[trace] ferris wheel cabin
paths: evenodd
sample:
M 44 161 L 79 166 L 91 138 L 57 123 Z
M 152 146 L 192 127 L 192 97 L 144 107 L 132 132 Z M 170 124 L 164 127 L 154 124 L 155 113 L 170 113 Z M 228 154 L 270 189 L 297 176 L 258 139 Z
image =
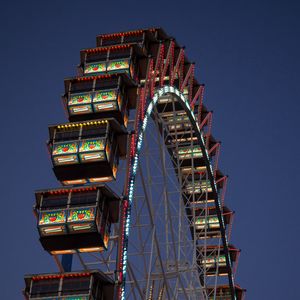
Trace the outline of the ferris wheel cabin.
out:
M 92 183 L 103 182 L 115 179 L 117 171 L 120 156 L 123 157 L 126 155 L 126 132 L 115 119 L 98 120 L 82 122 L 76 122 L 51 126 L 49 128 L 50 139 L 48 145 L 53 165 L 53 170 L 57 178 L 64 185 Z
M 218 286 L 216 290 L 216 296 L 215 293 L 215 287 L 208 287 L 207 290 L 208 296 L 209 294 L 208 300 L 231 300 L 232 298 L 230 287 L 226 285 L 220 285 L 222 286 Z M 241 288 L 239 285 L 235 285 L 234 290 L 235 288 L 235 299 L 238 300 L 244 300 L 246 290 Z
M 219 219 L 217 213 L 216 207 L 208 207 L 208 209 L 195 209 L 195 221 L 193 225 L 191 225 L 195 227 L 197 236 L 198 239 L 211 238 L 219 238 L 221 235 L 220 228 L 221 228 Z M 230 227 L 232 223 L 233 217 L 233 211 L 232 211 L 226 207 L 223 207 L 222 214 L 225 229 Z
M 37 191 L 35 195 L 36 197 L 36 204 L 34 210 L 37 220 L 37 225 L 41 243 L 44 249 L 52 254 L 70 254 L 80 252 L 102 251 L 107 249 L 110 233 L 110 228 L 112 223 L 117 223 L 119 216 L 119 204 L 120 198 L 109 188 L 105 185 L 94 185 L 89 187 L 75 188 L 65 188 Z
M 25 299 L 29 300 L 33 299 L 38 300 L 85 300 L 89 299 L 100 300 L 109 300 L 113 299 L 115 291 L 114 282 L 102 273 L 96 270 L 90 270 L 92 271 L 80 272 L 74 272 L 58 273 L 25 275 L 25 288 L 23 292 Z
M 136 105 L 136 86 L 133 80 L 125 73 L 121 74 L 104 75 L 96 76 L 91 76 L 87 78 L 83 78 L 77 77 L 65 79 L 65 93 L 62 98 L 70 122 L 83 121 L 97 119 L 104 117 L 106 118 L 110 117 L 115 118 L 123 126 L 127 127 L 128 115 L 128 110 Z
M 127 44 L 122 45 L 106 47 L 100 47 L 89 49 L 85 49 L 80 52 L 81 63 L 78 67 L 79 76 L 86 76 L 105 75 L 116 74 L 124 73 L 128 75 L 131 79 L 136 80 L 137 78 L 145 76 L 146 60 L 145 60 L 147 53 L 145 49 L 141 45 Z
M 229 271 L 226 261 L 226 255 L 225 257 L 224 247 L 220 247 L 215 245 L 210 245 L 206 247 L 200 246 L 197 248 L 199 260 L 199 265 L 203 267 L 207 276 L 227 276 Z M 239 249 L 232 245 L 229 245 L 228 248 L 230 258 L 233 268 L 237 264 L 240 253 L 240 249 Z

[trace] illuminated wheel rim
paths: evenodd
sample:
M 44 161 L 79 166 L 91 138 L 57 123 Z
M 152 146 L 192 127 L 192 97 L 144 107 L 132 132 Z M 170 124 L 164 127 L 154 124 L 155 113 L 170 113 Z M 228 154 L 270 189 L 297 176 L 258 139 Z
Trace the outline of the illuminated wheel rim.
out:
M 168 95 L 181 103 L 183 109 L 188 117 L 197 140 L 191 139 L 191 146 L 200 146 L 206 167 L 205 180 L 210 182 L 210 187 L 216 196 L 215 206 L 217 210 L 221 233 L 216 246 L 227 245 L 224 220 L 221 214 L 221 204 L 217 195 L 217 189 L 207 151 L 205 147 L 204 139 L 188 102 L 183 94 L 173 87 L 165 86 L 157 91 L 145 110 L 145 117 L 138 127 L 135 150 L 128 166 L 130 165 L 127 192 L 125 196 L 128 200 L 124 233 L 124 244 L 122 253 L 121 270 L 123 283 L 120 299 L 214 299 L 218 282 L 218 269 L 213 276 L 206 276 L 207 268 L 203 268 L 203 261 L 208 262 L 207 251 L 201 252 L 200 256 L 206 256 L 199 259 L 199 248 L 206 249 L 208 243 L 205 234 L 201 243 L 196 237 L 195 226 L 191 226 L 195 221 L 195 207 L 191 207 L 191 202 L 183 201 L 183 175 L 181 171 L 178 153 L 179 145 L 175 144 L 167 150 L 162 143 L 166 142 L 164 134 L 167 128 L 162 119 L 163 112 L 157 112 L 156 106 L 160 98 Z M 157 160 L 149 158 L 149 143 L 143 147 L 144 141 L 147 137 L 148 128 L 151 118 L 156 124 L 159 140 L 156 146 L 160 152 Z M 174 198 L 174 189 L 170 189 L 169 183 L 170 179 L 177 188 L 177 194 Z M 153 192 L 155 186 L 156 195 L 162 192 L 163 198 L 154 199 Z M 161 169 L 157 168 L 157 175 L 154 169 L 155 161 L 160 163 Z M 232 274 L 228 272 L 227 280 L 233 281 Z M 225 257 L 227 264 L 231 265 L 228 253 Z M 160 182 L 153 181 L 153 177 L 158 177 L 161 175 Z M 206 286 L 212 286 L 216 287 L 207 292 Z M 173 178 L 172 180 L 169 175 L 173 166 Z M 169 165 L 167 161 L 166 152 L 169 152 Z M 153 136 L 153 126 L 149 132 Z M 179 197 L 176 203 L 174 207 L 174 199 Z M 185 214 L 187 210 L 191 212 L 189 216 Z M 128 288 L 125 294 L 125 284 Z M 161 185 L 161 192 L 157 190 Z M 176 113 L 175 107 L 172 113 Z M 208 194 L 207 190 L 202 192 Z M 177 172 L 174 171 L 177 165 Z M 192 183 L 195 184 L 194 177 Z

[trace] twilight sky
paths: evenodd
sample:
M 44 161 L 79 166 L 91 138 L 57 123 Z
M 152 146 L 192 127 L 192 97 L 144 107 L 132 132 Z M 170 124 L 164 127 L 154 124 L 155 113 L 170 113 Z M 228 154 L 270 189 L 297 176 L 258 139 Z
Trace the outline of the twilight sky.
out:
M 2 89 L 0 130 L 2 138 L 1 157 L 2 215 L 1 219 L 2 237 L 0 252 L 2 261 L 1 282 L 1 299 L 20 300 L 24 274 L 55 271 L 56 267 L 52 258 L 44 251 L 39 243 L 35 220 L 32 213 L 34 190 L 58 186 L 51 168 L 45 145 L 47 137 L 47 125 L 66 121 L 59 97 L 63 90 L 63 78 L 75 75 L 75 67 L 79 62 L 79 52 L 81 48 L 94 47 L 97 34 L 157 26 L 161 26 L 181 44 L 186 46 L 186 52 L 191 61 L 196 61 L 196 73 L 198 80 L 206 84 L 205 104 L 214 111 L 213 124 L 213 135 L 222 141 L 220 167 L 229 177 L 226 204 L 236 212 L 233 227 L 232 242 L 242 250 L 236 282 L 247 289 L 247 299 L 280 300 L 295 299 L 298 294 L 299 263 L 296 256 L 300 250 L 298 213 L 300 209 L 298 192 L 299 176 L 299 117 L 300 109 L 299 60 L 300 2 L 296 1 L 259 0 L 245 1 L 218 0 L 178 1 L 139 1 L 135 0 L 121 1 L 56 1 L 11 1 L 1 5 L 0 29 L 1 33 L 1 85 Z

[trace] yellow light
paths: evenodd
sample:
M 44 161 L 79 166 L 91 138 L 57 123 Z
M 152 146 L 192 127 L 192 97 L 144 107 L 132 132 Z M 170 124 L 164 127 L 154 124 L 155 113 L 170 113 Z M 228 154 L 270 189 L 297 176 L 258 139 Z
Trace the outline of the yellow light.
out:
M 88 182 L 84 179 L 78 179 L 76 180 L 70 180 L 62 181 L 62 184 L 65 185 L 69 185 L 80 184 L 84 184 Z
M 196 204 L 201 204 L 202 203 L 203 205 L 203 202 L 211 203 L 216 201 L 213 199 L 206 199 L 208 200 L 204 199 L 202 200 L 197 201 L 199 200 L 192 201 Z
M 117 172 L 117 166 L 114 165 L 113 168 L 113 177 L 116 178 Z
M 181 172 L 184 174 L 191 173 L 193 172 L 192 167 L 183 167 L 182 169 L 181 167 Z M 197 166 L 199 167 L 194 167 L 194 171 L 203 172 L 207 171 L 206 170 L 206 167 L 204 166 Z
M 77 252 L 74 250 L 58 250 L 56 251 L 51 251 L 49 252 L 53 255 L 71 254 L 73 254 Z
M 101 252 L 105 249 L 102 247 L 92 247 L 90 248 L 82 248 L 78 249 L 78 252 L 84 253 L 91 252 Z
M 89 179 L 90 182 L 102 182 L 111 181 L 113 180 L 112 176 L 110 176 L 106 177 L 92 178 Z

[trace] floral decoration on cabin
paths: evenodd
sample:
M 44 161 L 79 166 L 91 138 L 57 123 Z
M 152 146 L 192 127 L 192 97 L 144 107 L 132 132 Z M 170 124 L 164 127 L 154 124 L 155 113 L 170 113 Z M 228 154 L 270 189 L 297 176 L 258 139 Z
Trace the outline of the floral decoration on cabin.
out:
M 79 151 L 80 152 L 84 152 L 95 151 L 104 150 L 104 140 L 100 139 L 96 139 L 98 140 L 85 140 L 80 142 Z
M 71 142 L 73 143 L 67 143 L 55 144 L 53 148 L 52 154 L 55 155 L 68 154 L 72 153 L 76 153 L 77 151 L 77 143 Z
M 103 72 L 107 71 L 106 70 L 106 64 L 104 63 L 92 63 L 94 64 L 89 64 L 85 66 L 84 73 L 87 74 Z
M 64 210 L 60 210 L 62 211 L 44 212 L 43 211 L 40 215 L 39 225 L 56 224 L 65 223 L 66 218 L 66 214 Z
M 85 209 L 73 209 L 69 211 L 68 218 L 68 222 L 83 221 L 87 221 L 94 220 L 95 218 L 95 209 L 93 208 L 87 208 Z
M 94 98 L 93 97 L 93 102 L 109 101 L 116 100 L 117 96 L 117 91 L 115 90 L 108 90 L 110 91 L 106 91 L 96 92 Z
M 127 60 L 120 60 L 116 61 L 113 61 L 109 62 L 107 69 L 107 71 L 119 70 L 124 69 L 129 69 L 129 61 Z
M 80 94 L 76 95 L 71 95 L 69 100 L 68 105 L 73 105 L 84 104 L 91 103 L 92 101 L 92 95 L 90 94 Z

